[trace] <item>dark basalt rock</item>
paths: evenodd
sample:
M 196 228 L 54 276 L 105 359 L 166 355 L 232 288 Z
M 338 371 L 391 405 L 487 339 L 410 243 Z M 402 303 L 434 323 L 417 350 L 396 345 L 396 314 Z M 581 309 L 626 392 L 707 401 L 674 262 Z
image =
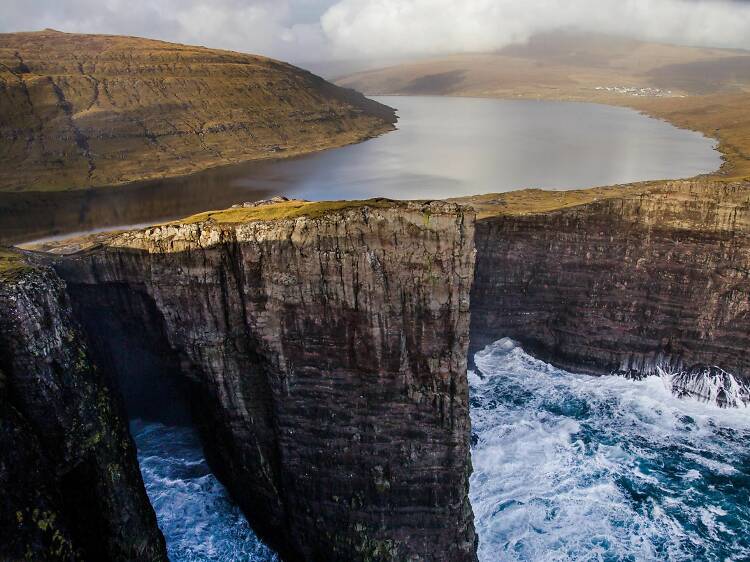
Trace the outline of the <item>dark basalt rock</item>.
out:
M 167 561 L 165 544 L 143 486 L 134 447 L 123 415 L 102 374 L 91 361 L 88 349 L 73 317 L 63 282 L 48 268 L 30 266 L 0 282 L 0 491 L 0 560 L 58 560 Z
M 673 393 L 677 396 L 683 398 L 687 397 L 718 404 L 723 407 L 741 407 L 750 402 L 750 388 L 746 382 L 741 382 L 731 374 L 718 367 L 712 366 L 695 366 L 691 369 L 670 375 L 670 381 Z
M 211 465 L 260 533 L 287 560 L 343 560 L 476 561 L 476 541 L 468 495 L 470 429 L 466 370 L 471 286 L 471 346 L 477 350 L 505 335 L 560 367 L 596 374 L 624 373 L 636 377 L 666 373 L 675 392 L 731 405 L 746 401 L 750 365 L 750 189 L 747 185 L 676 182 L 645 194 L 634 190 L 547 212 L 508 211 L 476 223 L 476 276 L 474 272 L 474 213 L 448 203 L 301 204 L 289 202 L 211 213 L 182 222 L 92 239 L 55 264 L 68 289 L 49 269 L 31 268 L 0 284 L 0 484 L 12 491 L 0 497 L 0 543 L 11 558 L 30 548 L 34 559 L 94 552 L 98 559 L 163 559 L 163 545 L 139 478 L 133 447 L 110 387 L 117 386 L 126 398 L 150 387 L 157 396 L 167 374 L 184 384 Z

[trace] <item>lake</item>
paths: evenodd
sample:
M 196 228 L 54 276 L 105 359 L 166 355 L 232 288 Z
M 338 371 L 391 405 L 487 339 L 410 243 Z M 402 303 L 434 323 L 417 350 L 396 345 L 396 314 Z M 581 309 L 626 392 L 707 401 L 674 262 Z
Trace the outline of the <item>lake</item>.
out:
M 153 223 L 276 195 L 316 200 L 370 198 L 429 199 L 514 190 L 529 187 L 566 189 L 692 176 L 713 171 L 722 164 L 714 140 L 624 108 L 585 103 L 438 97 L 381 96 L 374 99 L 397 108 L 400 119 L 398 130 L 363 143 L 301 157 L 220 167 L 184 177 L 137 183 L 122 187 L 53 194 L 0 195 L 0 240 L 15 242 L 50 236 Z

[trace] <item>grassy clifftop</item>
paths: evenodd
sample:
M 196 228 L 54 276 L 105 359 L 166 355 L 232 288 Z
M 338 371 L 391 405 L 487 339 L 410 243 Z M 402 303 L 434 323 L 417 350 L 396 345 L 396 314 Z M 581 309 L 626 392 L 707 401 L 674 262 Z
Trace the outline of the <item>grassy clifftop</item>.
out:
M 42 32 L 0 34 L 0 192 L 80 189 L 190 173 L 217 165 L 310 152 L 360 141 L 391 129 L 395 120 L 393 111 L 350 90 L 343 89 L 294 66 L 262 57 L 130 37 L 69 34 L 46 29 Z
M 552 214 L 570 211 L 569 217 L 579 214 L 594 213 L 603 216 L 630 216 L 639 222 L 655 228 L 669 228 L 701 232 L 736 232 L 746 236 L 750 231 L 750 182 L 739 181 L 735 182 L 699 178 L 692 180 L 658 181 L 571 191 L 547 191 L 534 189 L 456 198 L 453 202 L 474 207 L 479 219 L 485 219 Z
M 24 271 L 31 267 L 25 260 L 22 254 L 14 250 L 0 247 L 0 282 L 11 280 Z
M 210 221 L 221 224 L 233 224 L 247 222 L 292 219 L 300 217 L 317 218 L 330 213 L 367 206 L 374 208 L 386 208 L 404 206 L 403 202 L 379 198 L 366 200 L 349 200 L 313 202 L 300 200 L 291 200 L 272 204 L 249 207 L 240 207 L 200 213 L 175 222 L 182 224 L 192 224 Z

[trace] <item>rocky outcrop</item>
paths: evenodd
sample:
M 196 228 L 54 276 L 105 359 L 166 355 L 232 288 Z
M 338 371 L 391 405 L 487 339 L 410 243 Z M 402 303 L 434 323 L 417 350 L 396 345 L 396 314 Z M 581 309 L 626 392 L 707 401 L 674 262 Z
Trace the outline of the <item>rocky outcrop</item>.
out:
M 291 65 L 263 57 L 131 37 L 71 34 L 47 30 L 41 32 L 0 34 L 0 192 L 71 190 L 186 174 L 220 165 L 308 152 L 356 142 L 392 129 L 395 118 L 393 110 Z M 7 208 L 21 208 L 25 201 L 35 205 L 35 198 L 0 197 L 0 203 Z
M 478 222 L 476 236 L 477 251 L 476 278 L 472 294 L 472 348 L 478 349 L 505 335 L 521 342 L 526 349 L 562 367 L 598 374 L 619 373 L 644 375 L 664 372 L 684 375 L 676 379 L 682 393 L 704 395 L 705 384 L 687 381 L 691 374 L 729 372 L 742 382 L 750 381 L 750 217 L 750 184 L 694 181 L 549 195 L 542 192 L 480 198 L 476 201 L 486 217 Z
M 18 256 L 10 267 L 11 256 L 3 254 L 0 264 L 0 491 L 0 560 L 60 560 L 167 561 L 165 544 L 143 486 L 132 441 L 123 415 L 106 382 L 106 376 L 93 365 L 84 338 L 72 316 L 69 300 L 63 283 L 51 269 L 21 263 Z
M 113 236 L 96 248 L 65 258 L 57 267 L 66 281 L 78 317 L 93 335 L 98 357 L 122 379 L 137 370 L 157 380 L 164 370 L 176 370 L 185 381 L 211 466 L 243 508 L 255 529 L 287 560 L 374 560 L 475 561 L 476 540 L 468 495 L 470 423 L 466 371 L 469 319 L 469 292 L 473 277 L 473 214 L 453 204 L 373 202 L 327 204 L 290 202 L 211 213 L 178 223 Z

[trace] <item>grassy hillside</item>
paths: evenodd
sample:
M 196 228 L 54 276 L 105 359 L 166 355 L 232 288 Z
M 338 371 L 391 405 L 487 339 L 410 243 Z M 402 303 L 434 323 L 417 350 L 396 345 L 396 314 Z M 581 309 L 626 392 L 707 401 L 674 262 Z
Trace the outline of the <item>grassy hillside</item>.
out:
M 423 94 L 468 95 L 484 97 L 525 97 L 538 99 L 605 100 L 615 94 L 630 98 L 635 92 L 626 92 L 627 88 L 649 88 L 661 90 L 650 94 L 674 97 L 685 95 L 750 92 L 750 52 L 722 49 L 688 47 L 650 43 L 607 36 L 575 34 L 558 32 L 535 37 L 528 44 L 511 46 L 495 53 L 454 55 L 408 62 L 399 65 L 356 73 L 336 79 L 338 84 L 372 94 Z
M 70 34 L 47 30 L 43 32 L 0 34 L 0 191 L 30 191 L 79 189 L 189 173 L 217 165 L 304 153 L 359 141 L 392 129 L 393 111 L 354 92 L 339 88 L 299 68 L 262 57 L 130 37 Z

